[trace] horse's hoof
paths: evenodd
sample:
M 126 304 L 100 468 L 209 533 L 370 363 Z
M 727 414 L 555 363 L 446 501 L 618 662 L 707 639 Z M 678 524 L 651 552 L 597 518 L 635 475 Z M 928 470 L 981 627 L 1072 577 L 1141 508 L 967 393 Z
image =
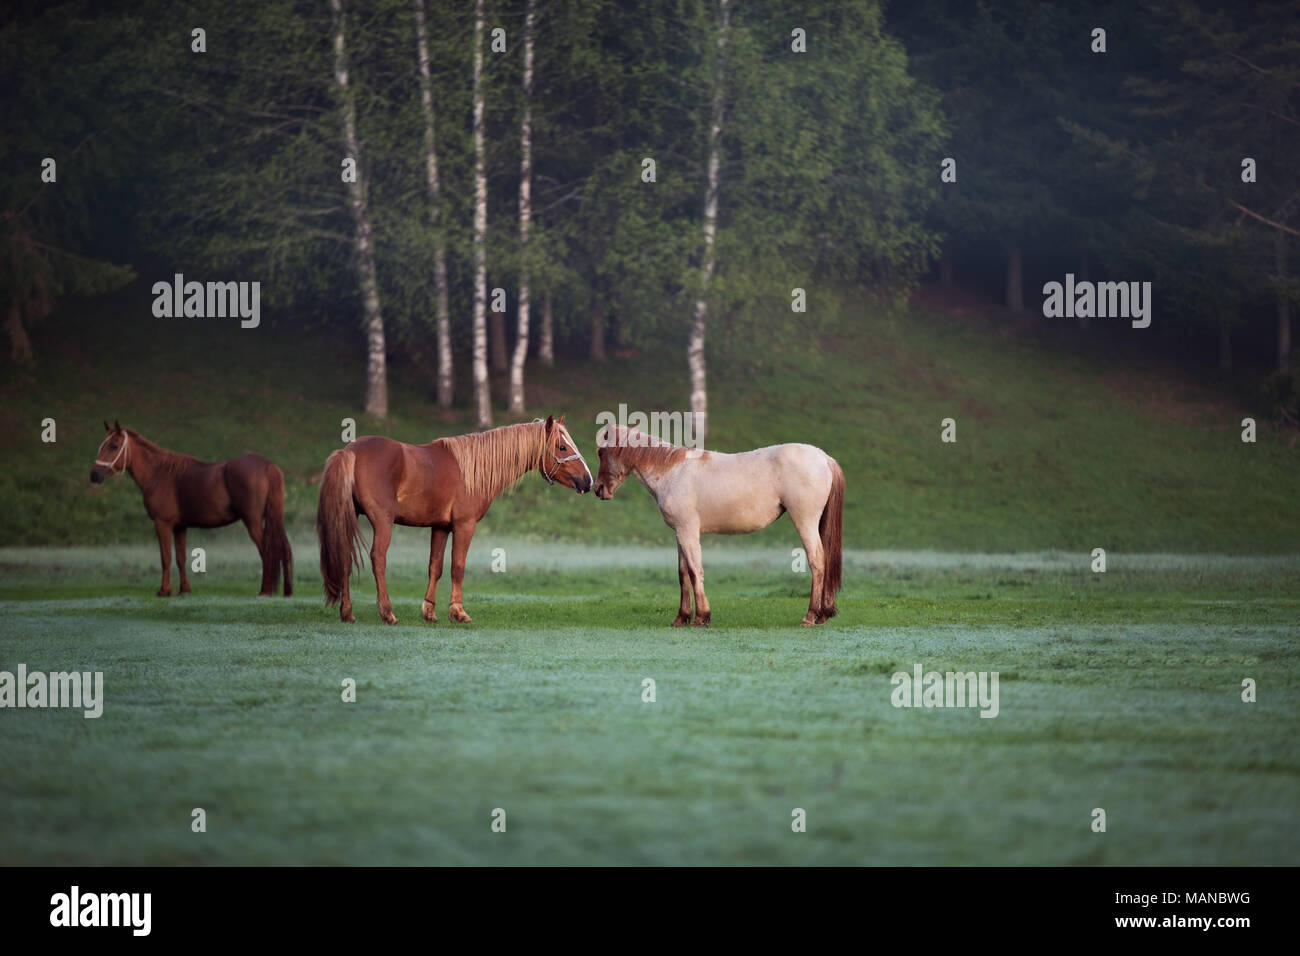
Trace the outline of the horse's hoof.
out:
M 454 622 L 461 623 L 472 623 L 472 619 L 464 609 L 462 605 L 451 605 L 449 608 L 449 615 Z
M 169 588 L 167 589 L 160 589 L 156 592 L 156 596 L 163 597 L 171 597 L 171 589 Z
M 341 623 L 354 623 L 357 621 L 352 613 L 348 613 L 345 615 L 341 615 Z
M 183 585 L 180 589 L 179 594 L 183 595 L 191 593 L 191 588 L 187 585 Z
M 810 611 L 802 620 L 800 626 L 805 627 L 811 627 L 822 622 Z
M 397 624 L 398 620 L 394 613 L 390 610 L 386 611 L 380 611 L 381 617 L 386 624 L 393 625 Z
M 701 616 L 697 615 L 693 623 L 697 627 L 708 627 L 711 620 L 711 614 L 706 614 Z
M 256 597 L 260 598 L 273 596 L 273 592 L 265 591 L 259 591 Z
M 422 617 L 426 622 L 433 623 L 437 623 L 437 618 L 434 606 L 427 600 L 422 603 Z
M 679 613 L 679 614 L 672 622 L 672 627 L 681 627 L 689 623 L 689 615 Z

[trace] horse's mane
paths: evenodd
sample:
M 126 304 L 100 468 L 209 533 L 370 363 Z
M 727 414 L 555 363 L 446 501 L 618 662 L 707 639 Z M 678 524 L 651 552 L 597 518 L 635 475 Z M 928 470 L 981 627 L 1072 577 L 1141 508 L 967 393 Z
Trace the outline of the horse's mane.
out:
M 187 470 L 194 466 L 207 464 L 194 456 L 168 450 L 146 438 L 134 429 L 126 428 L 122 429 L 129 437 L 132 442 L 137 444 L 150 454 L 153 463 L 156 468 L 168 472 L 175 473 Z
M 499 427 L 483 432 L 440 438 L 457 459 L 466 488 L 471 494 L 491 499 L 531 469 L 539 466 L 546 447 L 546 432 L 544 422 L 539 419 L 533 422 Z
M 619 458 L 629 467 L 651 472 L 663 471 L 679 463 L 687 455 L 687 449 L 642 432 L 637 429 L 623 426 L 611 426 L 613 430 L 612 442 L 607 439 L 605 447 L 617 447 Z

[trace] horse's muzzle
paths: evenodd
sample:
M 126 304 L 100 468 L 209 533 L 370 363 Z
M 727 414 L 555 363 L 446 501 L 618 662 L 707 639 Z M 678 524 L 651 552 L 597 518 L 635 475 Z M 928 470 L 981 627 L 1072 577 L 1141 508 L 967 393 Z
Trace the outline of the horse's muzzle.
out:
M 612 496 L 607 489 L 605 485 L 600 484 L 595 487 L 595 493 L 598 498 L 602 500 L 609 500 Z
M 90 479 L 91 483 L 98 484 L 102 483 L 104 480 L 103 476 L 99 475 L 95 469 L 90 472 Z

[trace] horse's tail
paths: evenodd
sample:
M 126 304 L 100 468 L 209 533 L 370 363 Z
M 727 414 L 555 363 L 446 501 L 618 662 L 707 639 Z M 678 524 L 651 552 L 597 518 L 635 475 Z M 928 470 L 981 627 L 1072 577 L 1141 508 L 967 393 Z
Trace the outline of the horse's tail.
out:
M 825 567 L 822 596 L 822 614 L 828 618 L 836 615 L 835 596 L 841 586 L 842 574 L 842 515 L 845 486 L 845 478 L 841 467 L 836 460 L 827 456 L 832 473 L 832 486 L 819 523 L 819 531 L 825 557 Z
M 291 548 L 284 524 L 284 476 L 280 468 L 272 464 L 269 469 L 268 489 L 263 516 L 263 537 L 264 559 L 267 563 L 270 583 L 272 587 L 283 573 L 283 596 L 292 596 L 292 581 L 293 561 Z
M 355 477 L 355 454 L 349 447 L 333 452 L 327 460 L 321 484 L 316 522 L 320 551 L 320 564 L 327 605 L 335 605 L 341 598 L 354 566 L 363 562 L 359 525 L 353 496 Z

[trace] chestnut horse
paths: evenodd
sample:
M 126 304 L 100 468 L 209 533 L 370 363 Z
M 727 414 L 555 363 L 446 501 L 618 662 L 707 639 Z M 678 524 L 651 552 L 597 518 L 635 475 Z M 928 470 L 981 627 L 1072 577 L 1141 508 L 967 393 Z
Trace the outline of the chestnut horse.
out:
M 273 594 L 282 572 L 284 596 L 292 595 L 292 553 L 284 525 L 284 477 L 279 467 L 257 454 L 249 454 L 215 464 L 161 448 L 136 431 L 122 428 L 116 421 L 112 427 L 104 423 L 107 434 L 99 448 L 89 479 L 97 484 L 127 471 L 142 490 L 146 512 L 154 523 L 160 550 L 162 578 L 158 596 L 171 596 L 170 569 L 173 537 L 180 578 L 180 594 L 188 593 L 186 529 L 220 527 L 242 520 L 262 560 L 261 597 Z
M 704 589 L 700 537 L 702 533 L 741 534 L 763 529 L 788 511 L 801 537 L 812 574 L 810 605 L 801 625 L 821 624 L 836 614 L 835 596 L 841 585 L 842 514 L 845 480 L 839 464 L 822 450 L 806 444 L 782 444 L 736 454 L 702 451 L 669 444 L 631 428 L 609 425 L 596 436 L 600 466 L 595 489 L 597 497 L 608 501 L 629 473 L 640 479 L 655 499 L 666 523 L 676 531 L 681 599 L 674 627 L 690 622 L 692 588 L 695 602 L 694 625 L 707 627 L 712 616 Z
M 374 529 L 370 553 L 380 615 L 387 624 L 397 624 L 385 581 L 386 557 L 394 524 L 432 528 L 428 586 L 422 605 L 423 620 L 436 623 L 435 603 L 437 583 L 442 573 L 447 536 L 453 536 L 449 616 L 458 623 L 472 622 L 464 608 L 462 586 L 467 554 L 477 523 L 482 520 L 496 496 L 530 470 L 537 469 L 551 485 L 558 481 L 584 495 L 591 488 L 592 476 L 560 417 L 514 425 L 412 445 L 386 437 L 364 436 L 329 455 L 322 480 L 317 515 L 322 574 L 327 605 L 340 604 L 341 621 L 354 622 L 349 586 L 353 566 L 363 564 L 358 514 L 365 513 Z

